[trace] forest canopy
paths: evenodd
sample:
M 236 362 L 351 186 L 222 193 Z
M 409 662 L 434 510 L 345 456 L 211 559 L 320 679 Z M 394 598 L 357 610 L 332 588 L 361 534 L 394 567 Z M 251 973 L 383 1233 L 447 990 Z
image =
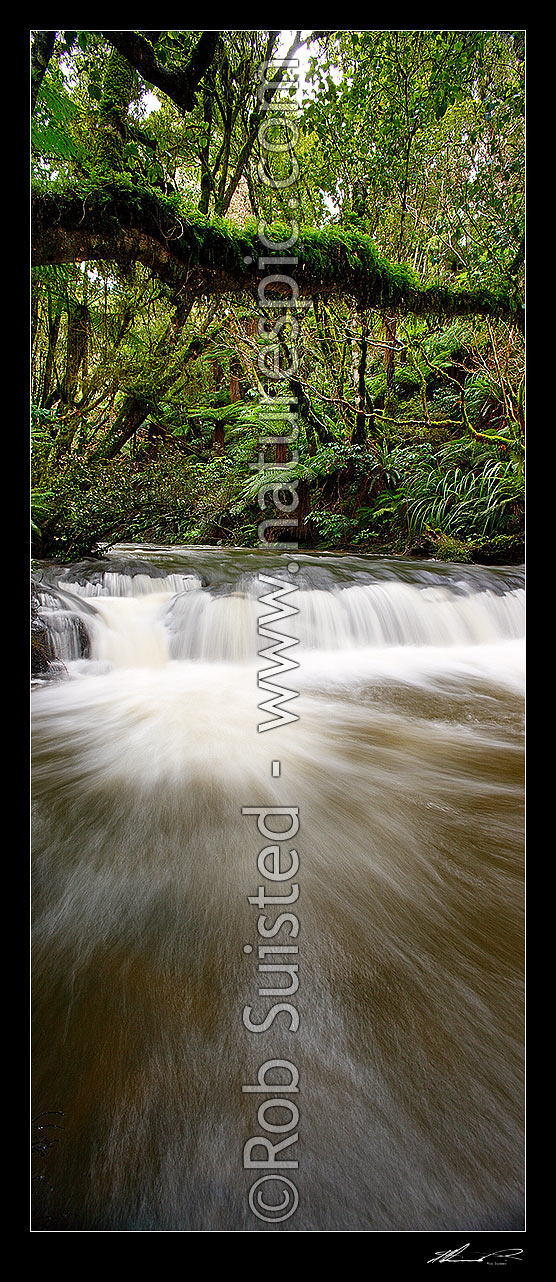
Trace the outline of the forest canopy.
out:
M 32 31 L 32 517 L 34 554 L 40 558 L 77 559 L 118 540 L 253 545 L 269 492 L 285 512 L 295 509 L 301 546 L 503 562 L 523 557 L 524 395 L 524 33 L 517 31 L 240 31 Z M 295 449 L 268 440 L 269 377 L 273 395 L 298 412 Z

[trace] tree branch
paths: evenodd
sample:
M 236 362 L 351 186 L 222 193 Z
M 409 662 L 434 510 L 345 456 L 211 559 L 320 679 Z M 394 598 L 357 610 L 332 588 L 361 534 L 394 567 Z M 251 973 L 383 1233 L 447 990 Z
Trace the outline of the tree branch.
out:
M 107 260 L 123 264 L 139 261 L 179 292 L 218 295 L 234 293 L 250 296 L 260 309 L 261 274 L 257 265 L 260 246 L 256 228 L 223 228 L 203 218 L 191 219 L 174 200 L 165 200 L 144 189 L 113 183 L 85 193 L 74 191 L 54 195 L 38 192 L 33 199 L 34 264 Z M 485 289 L 468 290 L 456 289 L 447 284 L 423 284 L 410 269 L 384 260 L 371 239 L 363 233 L 327 228 L 322 231 L 305 228 L 300 238 L 294 275 L 300 298 L 352 297 L 362 306 L 390 312 L 398 310 L 418 315 L 455 316 L 485 315 L 524 327 L 524 309 L 514 295 Z M 280 284 L 274 296 L 280 297 Z
M 153 84 L 166 94 L 183 113 L 190 113 L 195 108 L 195 95 L 201 80 L 214 57 L 220 35 L 219 31 L 204 31 L 193 51 L 185 68 L 178 70 L 170 70 L 158 60 L 155 49 L 143 33 L 132 31 L 103 31 L 102 35 L 139 73 L 148 82 Z

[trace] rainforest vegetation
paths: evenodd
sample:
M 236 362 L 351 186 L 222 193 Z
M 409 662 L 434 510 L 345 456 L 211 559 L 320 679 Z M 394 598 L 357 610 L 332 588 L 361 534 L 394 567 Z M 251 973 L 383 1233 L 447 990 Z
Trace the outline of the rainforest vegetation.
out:
M 438 557 L 450 561 L 515 562 L 523 558 L 524 477 L 524 33 L 519 31 L 82 31 L 32 31 L 32 548 L 34 557 L 74 561 L 117 541 L 255 546 L 261 513 L 260 488 L 298 499 L 298 540 L 302 548 Z M 300 297 L 286 327 L 275 326 L 286 372 L 279 389 L 298 409 L 295 451 L 278 444 L 259 454 L 269 406 L 262 374 L 270 330 L 261 323 L 261 238 L 282 247 Z M 271 156 L 274 182 L 263 181 Z

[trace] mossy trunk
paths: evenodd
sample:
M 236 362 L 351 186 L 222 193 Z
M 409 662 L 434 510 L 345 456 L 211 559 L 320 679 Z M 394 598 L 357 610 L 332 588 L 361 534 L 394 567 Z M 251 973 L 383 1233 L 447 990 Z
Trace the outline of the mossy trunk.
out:
M 51 56 L 53 52 L 56 38 L 56 31 L 37 31 L 34 36 L 31 54 L 31 107 L 34 112 L 42 82 Z
M 385 357 L 386 375 L 386 384 L 388 398 L 394 394 L 395 386 L 395 356 L 396 326 L 397 324 L 395 315 L 384 319 L 384 325 L 385 341 L 391 345 L 387 348 Z
M 128 395 L 113 425 L 103 437 L 91 455 L 91 461 L 103 460 L 107 461 L 116 457 L 127 442 L 138 430 L 146 420 L 150 411 L 149 405 L 137 397 Z
M 124 151 L 128 136 L 128 118 L 129 108 L 136 89 L 137 76 L 135 71 L 116 49 L 112 48 L 108 57 L 102 95 L 98 111 L 96 149 L 97 160 L 101 168 L 108 174 L 124 171 Z
M 80 370 L 86 361 L 89 333 L 89 312 L 86 303 L 72 303 L 69 308 L 66 362 L 65 373 L 61 388 L 61 400 L 66 406 L 74 402 L 77 391 Z
M 360 356 L 358 368 L 357 399 L 357 409 L 355 425 L 352 442 L 358 445 L 364 445 L 367 436 L 366 397 L 366 384 L 365 379 L 366 373 L 368 346 L 368 326 L 363 321 L 360 349 Z
M 51 391 L 55 366 L 56 349 L 59 335 L 62 312 L 61 302 L 56 295 L 52 301 L 49 297 L 48 304 L 47 337 L 47 349 L 41 398 L 41 404 L 46 407 L 50 406 L 55 398 L 51 399 Z

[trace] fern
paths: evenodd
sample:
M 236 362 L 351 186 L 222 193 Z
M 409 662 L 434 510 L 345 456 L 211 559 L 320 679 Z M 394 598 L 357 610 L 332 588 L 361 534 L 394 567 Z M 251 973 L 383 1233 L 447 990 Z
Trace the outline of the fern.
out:
M 31 126 L 31 140 L 32 152 L 37 156 L 54 161 L 74 162 L 86 159 L 87 155 L 85 147 L 78 141 L 74 132 L 82 117 L 82 112 L 77 102 L 71 99 L 63 87 L 48 75 L 43 79 L 39 102 Z

